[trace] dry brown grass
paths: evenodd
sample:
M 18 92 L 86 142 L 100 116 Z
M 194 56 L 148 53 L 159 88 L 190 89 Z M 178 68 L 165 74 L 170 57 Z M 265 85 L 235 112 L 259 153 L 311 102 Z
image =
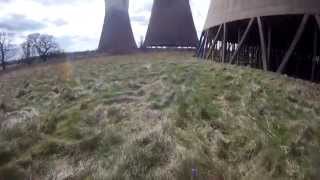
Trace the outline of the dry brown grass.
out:
M 191 53 L 171 52 L 164 52 L 119 56 L 100 57 L 74 62 L 63 62 L 46 66 L 44 65 L 9 73 L 0 77 L 0 166 L 0 179 L 22 179 L 31 175 L 40 179 L 138 179 L 172 179 L 183 180 L 191 178 L 193 169 L 197 172 L 196 180 L 214 180 L 297 179 L 316 179 L 320 160 L 319 156 L 320 136 L 318 131 L 320 119 L 320 86 L 311 83 L 246 68 L 236 67 L 212 63 L 197 62 Z M 10 129 L 2 127 L 10 121 L 17 122 Z M 25 111 L 35 112 L 32 116 L 24 117 Z M 11 120 L 27 119 L 30 124 Z

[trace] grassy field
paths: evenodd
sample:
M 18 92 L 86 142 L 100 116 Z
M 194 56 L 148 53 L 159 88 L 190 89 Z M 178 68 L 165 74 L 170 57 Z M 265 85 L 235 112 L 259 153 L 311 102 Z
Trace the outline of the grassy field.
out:
M 216 180 L 313 180 L 320 179 L 320 86 L 306 82 L 248 68 L 201 62 L 188 53 L 163 52 L 122 56 L 104 57 L 23 69 L 0 76 L 0 180 L 103 180 Z

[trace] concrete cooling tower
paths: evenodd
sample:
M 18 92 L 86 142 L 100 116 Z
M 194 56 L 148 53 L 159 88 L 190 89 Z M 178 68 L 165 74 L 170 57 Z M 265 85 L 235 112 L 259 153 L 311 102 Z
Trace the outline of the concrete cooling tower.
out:
M 130 52 L 137 48 L 134 38 L 132 30 L 128 11 L 129 5 L 129 0 L 105 0 L 106 7 L 106 11 L 104 23 L 102 32 L 98 49 L 100 52 L 117 53 L 125 53 Z
M 154 0 L 150 21 L 145 40 L 144 45 L 146 47 L 158 46 L 177 47 L 196 47 L 198 43 L 198 39 L 190 7 L 189 0 Z
M 296 77 L 316 81 L 320 81 L 320 51 L 319 47 L 320 43 L 319 33 L 320 27 L 320 0 L 212 0 L 207 17 L 203 33 L 200 39 L 200 45 L 197 52 L 198 56 L 220 62 L 249 66 L 262 69 L 290 75 Z

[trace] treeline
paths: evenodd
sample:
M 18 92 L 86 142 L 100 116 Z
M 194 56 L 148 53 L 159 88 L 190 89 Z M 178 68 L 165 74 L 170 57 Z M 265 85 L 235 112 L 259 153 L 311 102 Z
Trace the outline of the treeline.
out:
M 58 42 L 57 42 L 55 37 L 51 35 L 45 34 L 36 33 L 28 35 L 23 43 L 19 45 L 12 43 L 14 36 L 11 34 L 4 32 L 0 32 L 0 61 L 2 69 L 5 70 L 7 65 L 12 63 L 8 62 L 10 60 L 19 54 L 23 55 L 22 56 L 19 61 L 19 63 L 23 63 L 30 64 L 36 59 L 40 59 L 45 62 L 49 57 L 56 56 L 62 53 L 62 51 L 59 46 Z

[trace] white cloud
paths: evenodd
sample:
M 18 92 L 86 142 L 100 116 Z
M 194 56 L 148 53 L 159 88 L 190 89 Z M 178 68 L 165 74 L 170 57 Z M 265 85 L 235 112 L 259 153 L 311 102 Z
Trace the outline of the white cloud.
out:
M 46 24 L 42 29 L 38 29 L 35 31 L 42 33 L 46 33 L 55 35 L 59 41 L 66 44 L 62 47 L 69 51 L 84 50 L 95 49 L 98 45 L 104 18 L 104 0 L 4 0 L 0 0 L 0 21 L 13 14 L 19 14 L 32 21 L 39 22 Z M 136 40 L 139 44 L 140 39 L 145 36 L 149 19 L 151 14 L 152 0 L 131 0 L 129 13 L 132 21 L 132 26 Z M 210 0 L 191 0 L 191 5 L 195 23 L 198 33 L 201 32 L 207 13 Z M 23 37 L 30 33 L 34 33 L 31 29 L 23 32 L 17 37 Z M 16 42 L 21 42 L 22 38 L 18 38 Z

